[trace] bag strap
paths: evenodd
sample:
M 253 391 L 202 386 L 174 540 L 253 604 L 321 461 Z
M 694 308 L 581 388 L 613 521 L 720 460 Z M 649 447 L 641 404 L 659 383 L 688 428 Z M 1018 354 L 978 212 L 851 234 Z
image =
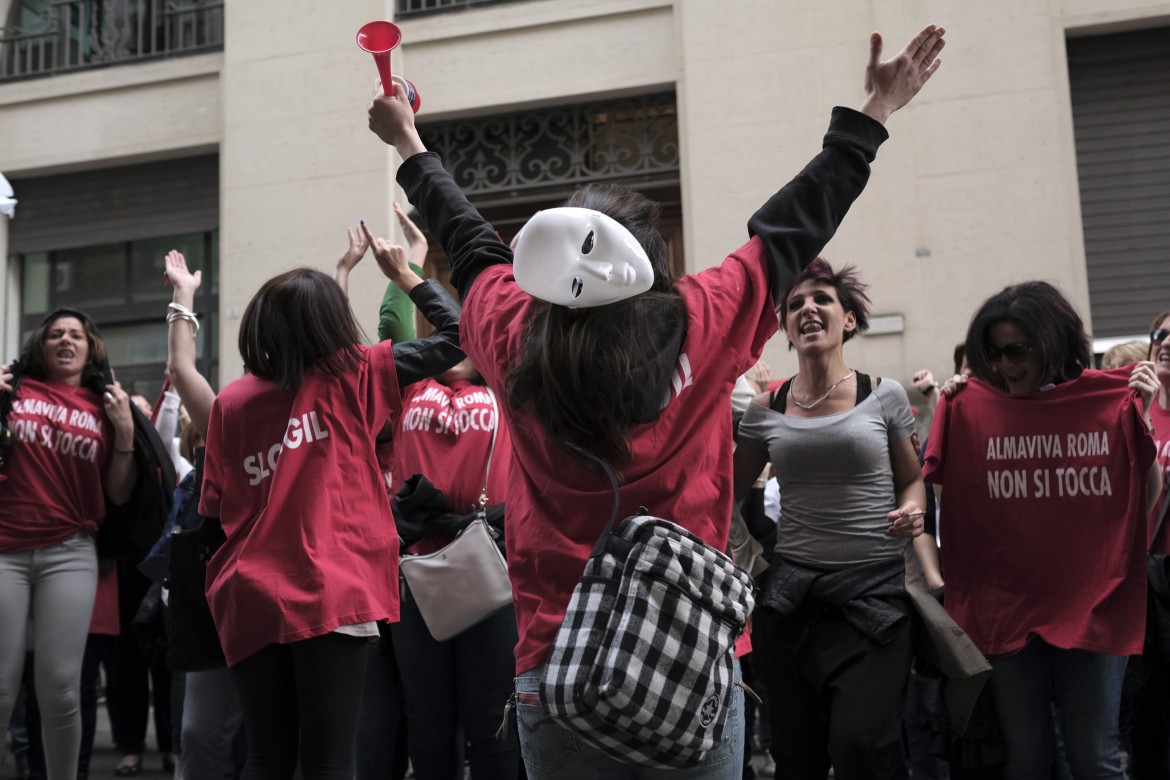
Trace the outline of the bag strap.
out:
M 596 557 L 603 552 L 614 529 L 620 505 L 620 493 L 618 477 L 611 466 L 587 451 L 582 449 L 577 451 L 583 456 L 599 465 L 609 479 L 613 493 L 613 503 L 610 516 L 602 532 L 592 548 L 590 557 Z
M 494 420 L 491 441 L 485 464 L 482 486 L 477 508 L 475 512 L 478 518 L 486 520 L 486 510 L 489 500 L 487 489 L 490 468 L 498 431 L 501 422 L 498 404 L 493 389 L 485 386 L 492 405 Z

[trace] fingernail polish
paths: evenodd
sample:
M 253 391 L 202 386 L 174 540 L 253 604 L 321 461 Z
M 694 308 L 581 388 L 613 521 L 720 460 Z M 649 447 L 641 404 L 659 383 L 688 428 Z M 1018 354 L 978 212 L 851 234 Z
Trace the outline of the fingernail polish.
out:
M 359 222 L 362 225 L 364 225 L 364 219 L 360 219 Z

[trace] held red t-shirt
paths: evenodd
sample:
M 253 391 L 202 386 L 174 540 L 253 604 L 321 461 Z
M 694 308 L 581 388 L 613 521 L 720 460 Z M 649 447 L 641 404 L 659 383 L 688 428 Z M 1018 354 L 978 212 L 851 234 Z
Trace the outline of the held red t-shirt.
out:
M 363 360 L 357 370 L 335 378 L 316 368 L 307 373 L 299 390 L 282 390 L 273 383 L 249 375 L 227 386 L 214 401 L 209 422 L 200 513 L 220 517 L 227 539 L 208 564 L 208 601 L 229 666 L 238 663 L 270 643 L 287 643 L 329 633 L 341 626 L 398 618 L 398 541 L 381 472 L 375 456 L 374 438 L 389 415 L 400 407 L 400 397 L 390 341 L 361 349 Z
M 1157 456 L 1163 479 L 1163 489 L 1159 502 L 1152 511 L 1148 519 L 1149 531 L 1151 535 L 1150 544 L 1151 552 L 1170 555 L 1170 516 L 1164 521 L 1156 537 L 1152 536 L 1157 528 L 1160 511 L 1170 492 L 1170 410 L 1163 409 L 1156 399 L 1150 410 Z
M 767 340 L 778 328 L 760 241 L 754 238 L 717 266 L 683 278 L 678 285 L 687 309 L 687 334 L 676 364 L 672 396 L 658 420 L 630 431 L 631 465 L 625 470 L 618 519 L 635 513 L 639 506 L 680 524 L 720 551 L 727 548 L 732 500 L 732 442 L 730 397 L 736 378 L 757 361 Z M 604 528 L 612 507 L 612 490 L 607 478 L 561 450 L 526 409 L 514 413 L 505 402 L 500 405 L 511 432 L 513 454 L 508 492 L 507 550 L 520 638 L 515 653 L 518 674 L 544 663 L 591 549 Z M 496 265 L 480 273 L 464 303 L 461 345 L 499 396 L 536 302 L 516 284 L 510 265 Z
M 3 473 L 6 478 L 0 485 L 0 552 L 24 551 L 41 548 L 64 541 L 81 532 L 95 535 L 105 516 L 104 477 L 110 460 L 113 429 L 107 419 L 99 397 L 89 389 L 50 379 L 43 382 L 26 376 L 19 385 L 8 419 L 15 441 Z
M 1092 370 L 1046 391 L 1016 397 L 974 380 L 952 400 L 941 403 L 932 426 L 924 467 L 926 481 L 944 486 L 939 527 L 948 611 L 985 655 L 1000 655 L 1020 650 L 1033 635 L 1056 647 L 1122 655 L 1140 653 L 1143 645 L 1146 583 L 1146 540 L 1145 478 L 1155 455 L 1153 443 L 1142 422 L 1141 401 L 1128 389 L 1129 367 L 1105 372 Z
M 470 513 L 478 506 L 488 454 L 492 449 L 492 434 L 496 427 L 498 402 L 493 402 L 486 387 L 462 381 L 448 386 L 432 378 L 410 385 L 407 390 L 395 432 L 395 438 L 392 494 L 396 494 L 406 479 L 414 474 L 422 474 L 445 495 L 453 511 L 462 514 Z M 488 476 L 487 493 L 489 504 L 505 503 L 511 453 L 511 445 L 508 427 L 499 426 Z

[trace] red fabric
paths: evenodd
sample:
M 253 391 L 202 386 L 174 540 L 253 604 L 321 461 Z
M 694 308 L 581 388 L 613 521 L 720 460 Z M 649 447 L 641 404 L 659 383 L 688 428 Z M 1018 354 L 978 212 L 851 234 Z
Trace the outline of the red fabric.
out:
M 228 539 L 211 560 L 208 567 L 208 599 L 228 664 L 232 666 L 270 643 L 287 643 L 326 634 L 341 626 L 371 621 L 398 619 L 398 542 L 382 475 L 375 455 L 374 438 L 389 415 L 399 409 L 400 397 L 390 341 L 362 349 L 364 359 L 358 370 L 336 379 L 315 368 L 307 373 L 299 391 L 287 390 L 249 375 L 227 386 L 216 399 L 209 422 L 200 512 L 220 519 Z
M 118 597 L 118 574 L 115 567 L 108 570 L 99 571 L 92 617 L 88 633 L 115 636 L 121 634 Z
M 633 429 L 630 444 L 632 460 L 621 489 L 619 520 L 645 506 L 650 513 L 673 520 L 721 551 L 727 547 L 732 499 L 732 443 L 730 395 L 736 379 L 758 360 L 764 346 L 777 327 L 760 240 L 754 238 L 720 265 L 679 281 L 688 313 L 687 334 L 675 370 L 675 383 L 669 402 L 658 421 Z M 520 638 L 515 652 L 518 674 L 544 663 L 591 549 L 610 515 L 613 495 L 608 479 L 555 445 L 528 411 L 514 412 L 501 402 L 511 433 L 513 452 L 508 496 L 507 547 Z M 464 304 L 461 340 L 466 352 L 499 396 L 536 302 L 517 286 L 510 266 L 502 265 L 486 269 L 477 279 Z
M 1131 368 L 1103 372 L 1090 370 L 1077 379 L 1040 393 L 1014 397 L 973 379 L 952 401 L 942 400 L 931 428 L 924 469 L 926 481 L 943 485 L 940 522 L 942 562 L 947 586 L 946 609 L 986 655 L 1000 655 L 1018 650 L 1034 635 L 1059 648 L 1076 648 L 1118 655 L 1141 653 L 1145 618 L 1146 544 L 1145 477 L 1154 458 L 1154 446 L 1141 421 L 1141 403 L 1127 387 Z
M 411 385 L 407 390 L 395 432 L 395 439 L 392 494 L 396 494 L 407 477 L 420 473 L 445 494 L 454 512 L 462 514 L 473 511 L 478 505 L 488 453 L 491 449 L 496 412 L 485 387 L 462 381 L 449 387 L 431 378 Z M 490 504 L 505 503 L 511 453 L 511 441 L 507 426 L 500 426 L 488 476 L 488 499 Z
M 1164 522 L 1156 538 L 1153 538 L 1162 506 L 1170 492 L 1170 410 L 1164 410 L 1156 399 L 1151 408 L 1151 421 L 1153 426 L 1157 457 L 1161 470 L 1163 481 L 1163 490 L 1158 504 L 1149 515 L 1148 521 L 1151 551 L 1162 554 L 1170 554 L 1170 517 Z
M 7 477 L 0 484 L 0 551 L 9 552 L 37 549 L 64 541 L 82 531 L 94 535 L 106 515 L 103 481 L 109 462 L 113 431 L 97 396 L 88 389 L 53 380 L 39 381 L 25 376 L 20 384 L 7 421 L 16 438 L 3 474 Z

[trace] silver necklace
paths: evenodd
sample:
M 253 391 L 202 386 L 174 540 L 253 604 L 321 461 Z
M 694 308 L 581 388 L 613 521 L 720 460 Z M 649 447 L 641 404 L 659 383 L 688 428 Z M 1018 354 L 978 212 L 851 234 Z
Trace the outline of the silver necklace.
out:
M 853 376 L 856 371 L 851 369 L 849 373 L 836 382 L 829 388 L 827 392 L 815 401 L 807 405 L 799 401 L 794 391 L 792 395 L 793 402 L 799 407 L 805 410 L 811 410 L 815 408 L 825 401 L 833 392 L 838 386 Z

